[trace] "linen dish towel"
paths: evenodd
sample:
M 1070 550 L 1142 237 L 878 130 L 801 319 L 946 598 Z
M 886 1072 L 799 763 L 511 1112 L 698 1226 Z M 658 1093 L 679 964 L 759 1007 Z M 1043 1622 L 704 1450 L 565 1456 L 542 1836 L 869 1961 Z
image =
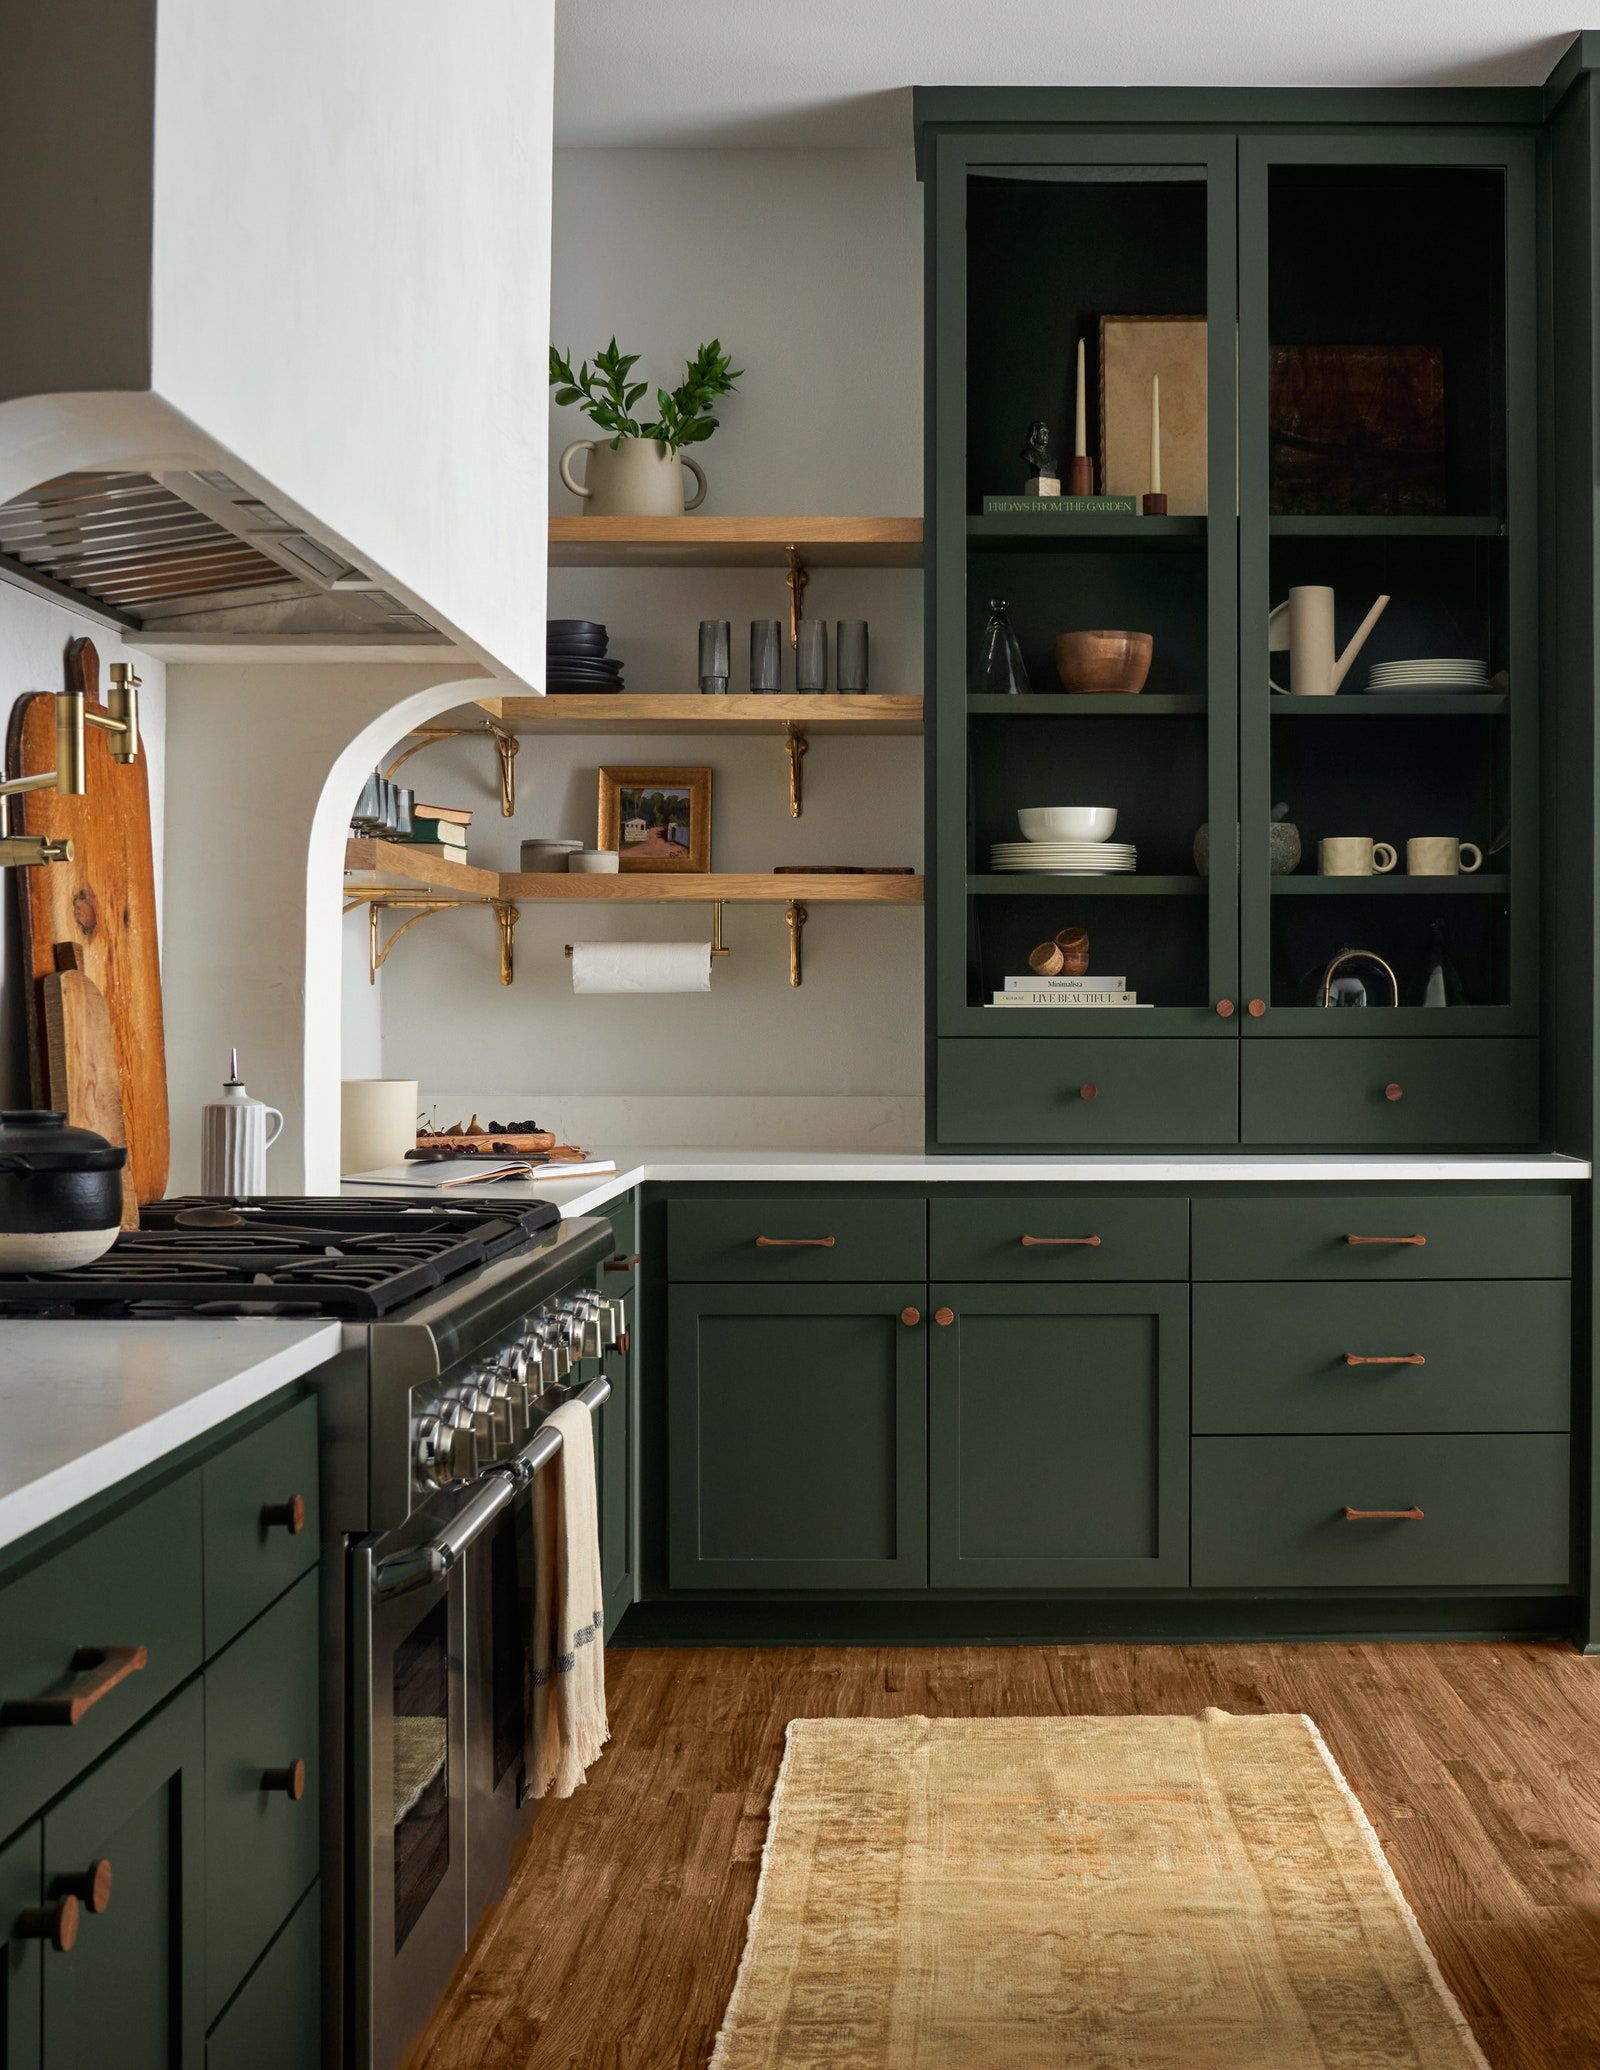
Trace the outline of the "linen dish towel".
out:
M 557 1407 L 546 1421 L 561 1432 L 561 1448 L 534 1480 L 535 1589 L 533 1603 L 533 1682 L 534 1796 L 568 1797 L 584 1782 L 586 1768 L 597 1758 L 609 1736 L 604 1689 L 604 1625 L 594 1450 L 590 1409 L 574 1400 Z

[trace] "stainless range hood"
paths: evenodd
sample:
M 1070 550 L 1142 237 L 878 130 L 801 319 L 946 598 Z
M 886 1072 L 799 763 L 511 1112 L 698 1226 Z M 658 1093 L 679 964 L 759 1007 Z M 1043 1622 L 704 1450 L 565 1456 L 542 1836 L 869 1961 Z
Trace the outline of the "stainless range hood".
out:
M 428 658 L 448 645 L 436 628 L 331 548 L 282 516 L 219 469 L 162 473 L 77 471 L 59 476 L 0 506 L 0 579 L 42 594 L 121 631 L 126 645 L 172 660 L 244 648 L 298 650 L 323 645 L 357 648 L 372 658 Z

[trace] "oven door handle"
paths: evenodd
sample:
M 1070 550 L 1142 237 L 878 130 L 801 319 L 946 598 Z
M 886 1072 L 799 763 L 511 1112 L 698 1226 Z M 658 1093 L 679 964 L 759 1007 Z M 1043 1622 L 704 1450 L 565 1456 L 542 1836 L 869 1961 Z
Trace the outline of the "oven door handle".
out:
M 376 1560 L 372 1572 L 373 1596 L 387 1599 L 436 1582 L 449 1574 L 482 1531 L 561 1449 L 561 1433 L 546 1421 L 515 1457 L 492 1468 L 478 1491 L 441 1534 L 422 1544 Z M 590 1383 L 573 1398 L 593 1412 L 610 1399 L 612 1383 L 603 1376 Z

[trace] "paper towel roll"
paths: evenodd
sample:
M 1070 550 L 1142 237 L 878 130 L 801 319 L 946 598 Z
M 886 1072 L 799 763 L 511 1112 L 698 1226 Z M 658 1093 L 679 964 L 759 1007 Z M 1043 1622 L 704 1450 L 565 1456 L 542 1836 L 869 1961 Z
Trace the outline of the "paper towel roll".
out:
M 399 1163 L 416 1147 L 419 1081 L 395 1079 L 358 1079 L 342 1081 L 340 1173 L 363 1173 Z
M 576 993 L 677 993 L 710 991 L 711 951 L 710 942 L 605 942 L 574 944 L 572 958 L 573 987 Z

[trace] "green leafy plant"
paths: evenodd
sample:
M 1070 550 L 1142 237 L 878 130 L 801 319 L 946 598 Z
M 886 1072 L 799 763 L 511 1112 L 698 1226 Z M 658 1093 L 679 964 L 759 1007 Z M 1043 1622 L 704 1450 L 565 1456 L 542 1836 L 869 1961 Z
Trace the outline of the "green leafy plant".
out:
M 617 447 L 624 438 L 637 437 L 659 441 L 674 452 L 710 438 L 719 425 L 712 406 L 732 390 L 744 371 L 732 368 L 717 338 L 701 346 L 693 359 L 686 362 L 684 376 L 674 391 L 656 390 L 657 417 L 648 423 L 637 422 L 632 411 L 650 390 L 648 381 L 629 379 L 640 355 L 620 353 L 614 335 L 607 347 L 595 354 L 593 368 L 586 359 L 574 374 L 569 358 L 550 346 L 550 378 L 559 405 L 577 404 Z

